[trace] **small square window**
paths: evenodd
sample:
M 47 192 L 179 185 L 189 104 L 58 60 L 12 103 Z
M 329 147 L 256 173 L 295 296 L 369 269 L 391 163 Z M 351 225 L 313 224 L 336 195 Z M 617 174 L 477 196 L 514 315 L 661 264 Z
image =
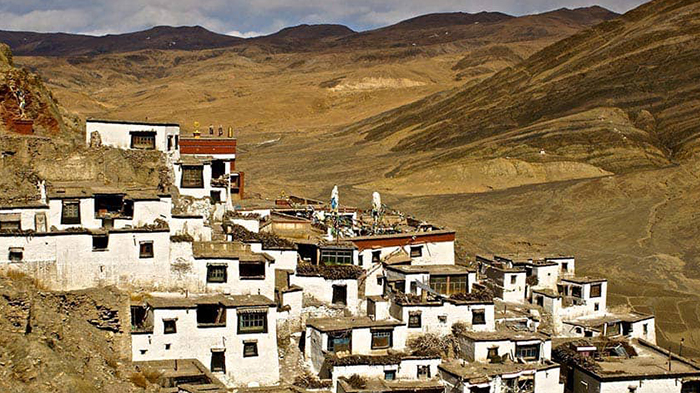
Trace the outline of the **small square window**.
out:
M 590 293 L 590 297 L 593 298 L 601 297 L 602 293 L 602 284 L 595 284 L 591 285 Z
M 139 257 L 142 258 L 153 258 L 154 254 L 153 241 L 142 241 L 140 242 L 139 243 Z
M 486 314 L 484 309 L 481 309 L 477 310 L 473 310 L 472 313 L 472 325 L 485 325 L 486 323 Z
M 207 265 L 207 283 L 227 283 L 227 265 Z
M 408 327 L 411 328 L 420 328 L 422 325 L 422 316 L 420 312 L 411 312 L 410 314 L 409 312 Z
M 21 262 L 23 258 L 23 248 L 19 247 L 10 247 L 9 250 L 9 260 L 12 262 Z
M 373 251 L 372 254 L 372 263 L 379 263 L 381 260 L 381 250 L 377 250 L 379 251 Z
M 444 324 L 448 323 L 447 322 L 447 315 L 439 315 L 438 318 L 439 323 Z
M 168 343 L 166 344 L 165 345 L 165 350 L 169 350 L 171 349 L 171 345 L 172 344 Z
M 176 327 L 176 320 L 172 319 L 165 319 L 164 321 L 163 319 L 164 330 L 164 334 L 173 334 L 177 332 Z
M 493 347 L 489 348 L 488 349 L 487 359 L 494 359 L 499 357 L 498 350 L 499 349 L 498 346 Z
M 256 357 L 258 356 L 258 352 L 257 341 L 246 341 L 244 342 L 243 353 L 243 357 Z
M 104 251 L 108 249 L 109 238 L 107 234 L 103 235 L 93 235 L 92 238 L 92 245 L 93 251 Z
M 145 355 L 147 353 L 147 349 L 141 349 L 140 352 L 141 355 Z
M 422 257 L 422 252 L 423 246 L 411 246 L 410 251 L 410 256 L 411 258 L 415 258 Z
M 429 379 L 431 378 L 431 374 L 430 367 L 429 365 L 418 365 L 417 368 L 417 378 L 420 379 Z
M 513 285 L 515 285 L 517 281 L 517 276 L 515 275 L 511 275 L 510 278 L 510 283 Z
M 384 379 L 388 381 L 392 381 L 396 379 L 396 370 L 385 370 L 384 373 Z

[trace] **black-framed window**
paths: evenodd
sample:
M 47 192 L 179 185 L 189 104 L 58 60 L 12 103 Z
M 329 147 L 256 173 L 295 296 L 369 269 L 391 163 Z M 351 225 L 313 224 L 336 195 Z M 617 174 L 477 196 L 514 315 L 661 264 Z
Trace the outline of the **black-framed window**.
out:
M 421 312 L 409 312 L 408 323 L 408 327 L 411 328 L 418 328 L 422 327 L 422 316 Z
M 74 224 L 81 224 L 80 211 L 80 200 L 63 200 L 62 205 L 61 224 L 71 225 Z
M 92 247 L 93 251 L 103 251 L 108 249 L 109 240 L 109 236 L 106 234 L 96 234 L 92 236 Z
M 163 320 L 164 334 L 173 334 L 177 333 L 176 323 L 176 319 L 165 319 Z
M 249 341 L 244 341 L 243 346 L 243 357 L 257 357 L 258 355 L 258 350 L 257 341 L 251 340 Z
M 17 230 L 21 230 L 21 219 L 19 214 L 0 214 L 0 230 L 8 231 Z
M 602 284 L 598 283 L 599 284 L 592 284 L 590 290 L 590 297 L 593 298 L 601 297 L 602 295 Z
M 197 304 L 197 315 L 196 315 L 198 327 L 222 327 L 226 326 L 226 308 L 220 304 Z
M 488 348 L 487 358 L 489 359 L 493 359 L 499 357 L 499 355 L 498 351 L 499 347 L 497 346 L 492 347 Z
M 9 252 L 8 259 L 12 262 L 21 262 L 23 259 L 23 253 L 24 249 L 20 247 L 11 247 L 9 248 Z
M 381 260 L 381 250 L 376 250 L 378 251 L 372 251 L 372 263 L 379 263 Z
M 472 325 L 485 325 L 486 323 L 486 314 L 485 309 L 475 309 L 477 310 L 472 310 Z
M 515 356 L 517 358 L 521 358 L 525 360 L 538 360 L 539 358 L 540 344 L 531 344 L 529 345 L 516 345 Z
M 371 349 L 384 349 L 391 348 L 393 344 L 393 330 L 377 330 L 371 332 L 372 336 Z
M 238 334 L 253 333 L 267 333 L 267 312 L 244 312 L 238 314 Z
M 423 247 L 422 245 L 420 246 L 411 246 L 410 249 L 410 257 L 413 258 L 422 257 L 422 253 Z
M 142 258 L 153 258 L 154 256 L 154 252 L 153 241 L 140 241 L 139 244 L 139 257 Z
M 325 264 L 331 265 L 340 264 L 353 264 L 353 249 L 321 249 L 321 262 Z
M 207 283 L 227 283 L 227 265 L 207 265 Z
M 204 188 L 203 170 L 203 166 L 199 165 L 200 166 L 182 166 L 181 188 Z
M 384 379 L 388 381 L 392 381 L 396 379 L 396 370 L 384 370 Z
M 417 368 L 417 378 L 420 379 L 429 379 L 431 378 L 431 374 L 430 365 L 418 365 Z
M 517 275 L 513 274 L 511 275 L 510 276 L 510 284 L 515 285 L 517 281 Z
M 351 331 L 344 331 L 340 332 L 334 332 L 328 333 L 328 352 L 350 352 L 351 350 L 352 341 L 351 339 L 352 335 Z
M 226 369 L 225 352 L 221 351 L 212 352 L 210 371 L 214 372 L 221 372 L 225 373 Z
M 136 149 L 151 150 L 155 149 L 156 132 L 131 132 L 131 148 Z
M 343 306 L 347 305 L 347 285 L 332 285 L 332 304 L 337 305 L 343 305 Z
M 239 264 L 239 274 L 242 279 L 265 279 L 265 262 L 248 262 L 240 261 Z

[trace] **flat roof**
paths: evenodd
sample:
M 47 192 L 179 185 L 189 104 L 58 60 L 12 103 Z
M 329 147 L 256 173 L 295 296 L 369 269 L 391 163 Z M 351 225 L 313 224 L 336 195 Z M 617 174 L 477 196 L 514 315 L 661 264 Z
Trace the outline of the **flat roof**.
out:
M 91 119 L 86 119 L 86 123 L 100 123 L 113 124 L 136 125 L 159 126 L 174 126 L 181 127 L 178 123 L 154 122 L 150 122 L 146 121 L 142 122 L 137 121 L 119 120 L 95 119 L 89 118 Z
M 119 187 L 98 182 L 90 181 L 68 181 L 66 182 L 53 182 L 47 189 L 47 196 L 49 199 L 90 198 L 100 194 L 122 194 L 133 200 L 160 200 L 161 197 L 170 197 L 169 194 L 161 192 L 155 187 L 145 187 L 134 184 L 126 185 Z
M 212 304 L 221 304 L 228 308 L 263 306 L 273 307 L 277 305 L 272 300 L 262 295 L 228 295 L 216 294 L 218 295 L 186 296 L 147 296 L 143 302 L 156 309 L 176 309 L 195 308 L 199 305 Z
M 408 231 L 399 233 L 389 234 L 382 234 L 374 235 L 360 236 L 345 238 L 346 240 L 355 241 L 370 240 L 387 239 L 402 238 L 416 236 L 416 237 L 427 236 L 442 234 L 455 234 L 456 232 L 452 230 L 446 229 L 437 229 L 439 230 L 419 231 Z
M 425 273 L 433 275 L 447 275 L 466 274 L 472 272 L 476 272 L 476 270 L 460 265 L 444 264 L 436 265 L 390 265 L 385 267 L 384 269 L 396 271 L 406 274 L 425 274 Z
M 249 246 L 245 243 L 234 241 L 236 242 L 193 242 L 193 254 L 195 259 L 234 259 L 246 262 L 273 262 L 276 260 L 267 253 L 259 253 L 251 251 Z
M 488 382 L 488 379 L 495 376 L 522 373 L 531 373 L 542 370 L 548 370 L 554 368 L 560 368 L 559 364 L 546 360 L 540 363 L 517 363 L 510 361 L 502 363 L 468 362 L 460 360 L 445 360 L 437 367 L 455 376 L 460 377 L 473 384 Z
M 521 331 L 517 331 L 505 328 L 494 331 L 476 331 L 468 330 L 460 333 L 461 336 L 468 338 L 474 341 L 528 341 L 533 340 L 546 341 L 551 339 L 551 338 L 539 332 Z
M 358 317 L 328 318 L 308 319 L 306 325 L 323 332 L 328 332 L 353 329 L 354 328 L 368 328 L 393 327 L 402 325 L 402 322 L 395 320 L 373 320 L 365 316 Z
M 585 276 L 573 276 L 569 277 L 564 277 L 560 279 L 560 281 L 564 281 L 576 283 L 581 284 L 592 283 L 607 282 L 606 278 L 591 277 Z
M 583 316 L 568 320 L 564 320 L 563 323 L 584 327 L 594 328 L 595 327 L 600 326 L 606 323 L 627 322 L 638 322 L 655 318 L 654 315 L 635 312 L 625 312 L 623 313 L 610 313 L 603 316 Z
M 444 390 L 445 388 L 438 379 L 426 380 L 397 380 L 389 381 L 378 378 L 365 378 L 364 381 L 365 386 L 360 388 L 351 386 L 345 377 L 342 377 L 337 380 L 342 386 L 342 390 L 346 392 L 378 392 L 407 391 L 414 392 Z

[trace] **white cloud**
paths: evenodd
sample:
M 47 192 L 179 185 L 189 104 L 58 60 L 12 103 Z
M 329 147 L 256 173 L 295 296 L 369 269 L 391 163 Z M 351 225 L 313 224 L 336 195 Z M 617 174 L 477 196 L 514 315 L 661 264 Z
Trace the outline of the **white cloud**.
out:
M 235 30 L 226 33 L 224 34 L 231 36 L 243 38 L 249 38 L 261 36 L 266 35 L 266 33 L 262 33 L 254 31 L 242 32 Z

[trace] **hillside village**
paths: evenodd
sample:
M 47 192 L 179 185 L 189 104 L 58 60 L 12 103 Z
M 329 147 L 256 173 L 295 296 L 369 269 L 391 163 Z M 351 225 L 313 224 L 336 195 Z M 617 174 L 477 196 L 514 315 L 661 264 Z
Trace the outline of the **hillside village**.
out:
M 281 391 L 473 393 L 530 392 L 700 392 L 700 365 L 656 344 L 655 316 L 608 307 L 607 278 L 577 275 L 574 255 L 499 254 L 457 257 L 454 231 L 384 205 L 378 192 L 368 197 L 366 207 L 347 206 L 329 178 L 327 201 L 296 195 L 280 195 L 273 199 L 247 197 L 245 173 L 237 170 L 237 141 L 231 130 L 220 126 L 199 127 L 187 134 L 178 124 L 87 119 L 83 141 L 85 148 L 152 152 L 167 166 L 167 177 L 151 187 L 89 180 L 54 182 L 36 180 L 36 199 L 2 203 L 0 210 L 0 270 L 27 275 L 54 292 L 113 286 L 130 294 L 130 304 L 123 310 L 104 310 L 94 326 L 130 336 L 129 359 L 167 392 L 276 392 Z M 31 121 L 21 117 L 14 128 L 17 138 L 33 138 Z M 30 314 L 19 313 L 18 328 Z

